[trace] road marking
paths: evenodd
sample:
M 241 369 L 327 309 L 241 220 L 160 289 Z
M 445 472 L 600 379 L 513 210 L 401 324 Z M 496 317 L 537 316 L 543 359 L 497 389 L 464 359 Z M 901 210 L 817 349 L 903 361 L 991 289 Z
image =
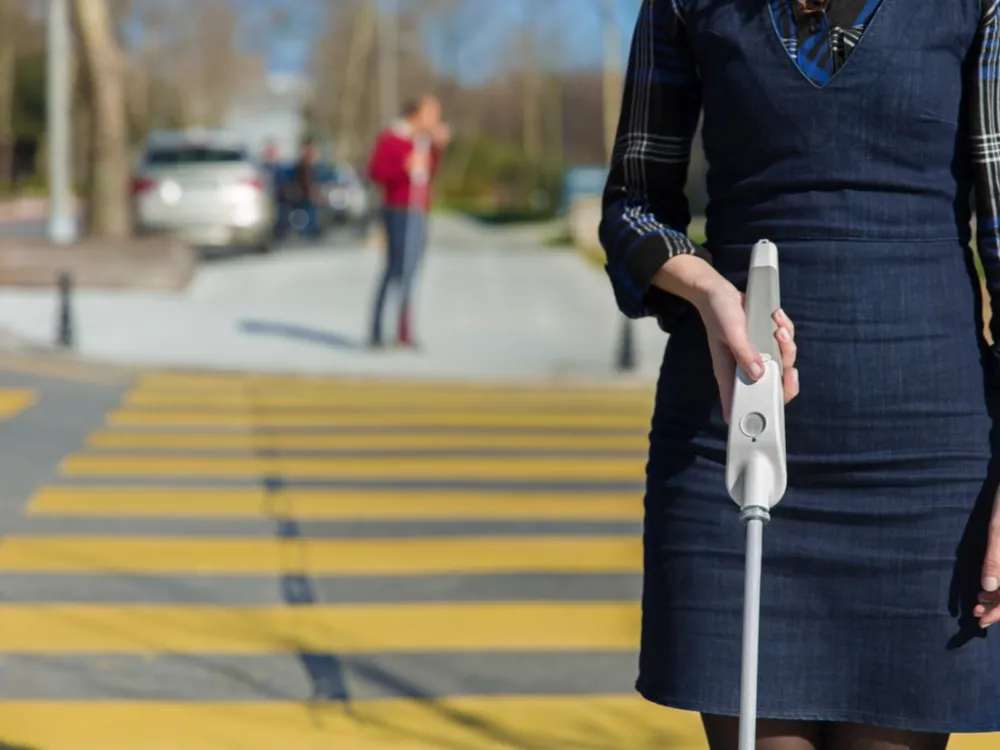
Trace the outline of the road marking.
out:
M 115 409 L 107 415 L 107 424 L 114 427 L 262 428 L 305 427 L 346 428 L 369 427 L 397 428 L 408 427 L 460 427 L 592 429 L 621 429 L 648 430 L 649 414 L 587 413 L 541 413 L 534 411 L 499 410 L 493 413 L 462 411 L 449 412 L 431 409 L 423 412 L 344 413 L 314 411 L 260 411 L 230 412 Z
M 446 451 L 501 450 L 599 451 L 633 451 L 645 453 L 649 444 L 645 434 L 599 434 L 451 433 L 445 432 L 355 433 L 278 432 L 265 434 L 250 432 L 161 432 L 104 430 L 91 433 L 85 442 L 90 449 L 147 450 L 262 451 L 270 450 L 297 451 L 376 450 L 388 452 L 404 450 Z
M 539 457 L 499 456 L 487 458 L 471 457 L 401 457 L 367 456 L 311 458 L 260 456 L 151 455 L 147 454 L 125 455 L 84 453 L 70 455 L 60 463 L 60 474 L 69 477 L 102 476 L 162 478 L 167 477 L 244 477 L 277 476 L 289 478 L 320 478 L 345 481 L 408 479 L 413 480 L 437 479 L 487 481 L 640 481 L 645 475 L 645 458 L 569 457 Z
M 132 373 L 129 368 L 113 365 L 85 362 L 61 354 L 26 354 L 13 352 L 0 355 L 0 371 L 22 374 L 48 379 L 76 383 L 107 386 L 128 384 Z
M 18 388 L 0 388 L 0 419 L 7 420 L 12 419 L 36 404 L 38 395 L 36 389 Z
M 555 603 L 537 602 L 498 602 L 494 603 L 449 603 L 282 606 L 135 605 L 7 604 L 0 608 L 0 650 L 6 653 L 71 654 L 95 653 L 217 653 L 236 654 L 426 652 L 462 653 L 479 651 L 520 652 L 633 651 L 639 646 L 640 607 L 634 602 Z
M 658 707 L 635 696 L 506 696 L 446 698 L 423 701 L 391 700 L 312 704 L 274 703 L 75 702 L 0 702 L 0 734 L 8 744 L 56 750 L 216 750 L 223 747 L 244 750 L 443 750 L 509 750 L 516 747 L 537 750 L 622 750 L 708 750 L 698 715 Z M 986 750 L 995 746 L 973 738 L 954 738 L 949 750 Z
M 122 404 L 133 407 L 199 407 L 222 409 L 249 407 L 266 408 L 338 407 L 356 409 L 399 409 L 417 405 L 426 408 L 432 405 L 447 409 L 464 408 L 471 409 L 494 408 L 499 404 L 508 409 L 541 408 L 547 409 L 616 410 L 641 413 L 648 416 L 652 408 L 652 397 L 647 393 L 622 391 L 578 394 L 572 391 L 530 391 L 499 396 L 492 392 L 457 389 L 428 393 L 421 390 L 345 389 L 332 385 L 257 389 L 138 389 L 128 392 L 122 399 Z
M 409 491 L 405 492 L 297 490 L 282 489 L 271 492 L 259 487 L 236 489 L 189 487 L 97 486 L 47 486 L 36 492 L 29 502 L 28 513 L 34 515 L 92 517 L 121 516 L 173 518 L 275 518 L 326 521 L 414 521 L 445 520 L 449 521 L 518 520 L 556 521 L 636 521 L 642 518 L 641 494 L 630 492 L 514 493 L 507 491 Z
M 539 383 L 481 382 L 406 379 L 346 378 L 323 376 L 291 376 L 242 373 L 194 373 L 156 371 L 140 373 L 134 380 L 134 389 L 191 389 L 292 388 L 326 387 L 344 392 L 380 392 L 384 393 L 403 392 L 430 394 L 465 392 L 482 394 L 490 393 L 500 397 L 530 393 L 592 395 L 592 396 L 641 393 L 652 395 L 656 387 L 648 382 L 632 384 L 597 381 L 589 383 Z
M 160 573 L 210 575 L 394 575 L 409 576 L 490 573 L 635 573 L 641 569 L 641 541 L 636 535 L 568 536 L 472 536 L 425 538 L 361 539 L 323 539 L 144 537 L 9 535 L 0 542 L 0 572 L 126 573 L 149 574 Z
M 52 750 L 216 750 L 223 747 L 244 750 L 273 750 L 280 747 L 301 750 L 507 750 L 524 747 L 533 750 L 708 750 L 698 714 L 659 707 L 636 696 L 526 696 L 444 698 L 429 700 L 384 700 L 344 703 L 166 702 L 72 701 L 0 702 L 0 733 L 8 744 Z M 996 750 L 996 735 L 956 735 L 949 741 L 948 750 Z

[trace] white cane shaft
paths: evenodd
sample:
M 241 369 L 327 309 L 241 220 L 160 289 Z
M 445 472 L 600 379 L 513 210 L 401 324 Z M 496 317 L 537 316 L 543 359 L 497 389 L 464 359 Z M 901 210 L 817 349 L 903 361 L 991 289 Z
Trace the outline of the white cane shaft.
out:
M 762 542 L 764 522 L 759 519 L 749 519 L 746 525 L 746 547 L 744 603 L 740 713 L 739 750 L 754 750 L 756 742 L 757 692 L 758 684 L 760 605 Z

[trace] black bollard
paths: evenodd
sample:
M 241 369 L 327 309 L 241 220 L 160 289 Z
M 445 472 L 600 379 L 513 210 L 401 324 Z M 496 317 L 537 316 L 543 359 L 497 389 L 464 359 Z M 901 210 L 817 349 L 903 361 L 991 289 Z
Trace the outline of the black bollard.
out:
M 620 335 L 617 362 L 617 369 L 621 372 L 628 372 L 636 369 L 636 351 L 634 339 L 633 324 L 631 320 L 627 318 L 623 318 Z
M 74 333 L 73 329 L 71 303 L 72 281 L 70 274 L 65 272 L 60 274 L 58 281 L 59 307 L 57 338 L 57 345 L 64 348 L 69 348 L 73 346 Z

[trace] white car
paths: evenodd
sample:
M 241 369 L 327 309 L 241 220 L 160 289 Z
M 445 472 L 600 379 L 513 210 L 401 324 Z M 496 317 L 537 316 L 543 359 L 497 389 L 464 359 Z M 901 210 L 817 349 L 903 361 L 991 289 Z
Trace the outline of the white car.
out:
M 132 179 L 132 199 L 135 230 L 140 234 L 172 234 L 200 246 L 250 246 L 261 252 L 269 251 L 275 216 L 275 207 L 266 173 L 253 157 L 247 144 L 237 134 L 219 130 L 187 130 L 153 132 L 143 145 Z

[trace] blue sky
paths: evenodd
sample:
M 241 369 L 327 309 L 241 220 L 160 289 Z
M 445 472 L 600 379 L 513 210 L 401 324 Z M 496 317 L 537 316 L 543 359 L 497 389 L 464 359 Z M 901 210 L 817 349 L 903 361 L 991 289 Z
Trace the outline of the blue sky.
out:
M 558 32 L 562 49 L 559 56 L 566 67 L 584 67 L 598 65 L 601 60 L 601 33 L 598 0 L 535 0 L 541 7 L 542 22 L 554 34 Z M 466 0 L 468 4 L 466 17 L 473 21 L 469 33 L 474 35 L 469 44 L 468 53 L 462 60 L 463 76 L 474 79 L 490 74 L 489 62 L 498 60 L 495 47 L 481 57 L 475 54 L 474 45 L 481 40 L 482 45 L 495 44 L 520 24 L 521 0 Z M 296 5 L 285 0 L 271 0 L 272 4 L 295 8 L 289 15 L 290 27 L 276 32 L 268 44 L 271 70 L 290 71 L 302 70 L 307 64 L 311 49 L 324 24 L 307 3 Z M 618 0 L 618 20 L 622 33 L 622 51 L 626 55 L 640 0 Z M 425 37 L 432 58 L 443 68 L 450 67 L 443 44 L 436 34 L 432 24 L 428 24 Z M 474 4 L 491 3 L 489 29 L 475 28 Z

